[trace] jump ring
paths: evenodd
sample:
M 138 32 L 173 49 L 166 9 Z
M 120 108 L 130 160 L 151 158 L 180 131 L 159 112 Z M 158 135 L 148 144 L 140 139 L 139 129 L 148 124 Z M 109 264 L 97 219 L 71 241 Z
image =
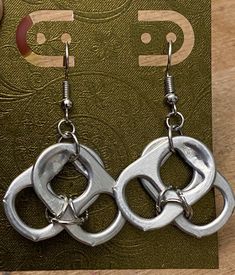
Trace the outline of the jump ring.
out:
M 180 189 L 174 190 L 173 186 L 170 186 L 168 187 L 160 193 L 156 204 L 157 214 L 159 214 L 161 213 L 163 208 L 168 202 L 172 202 L 180 204 L 183 207 L 186 218 L 190 220 L 191 219 L 193 215 L 193 211 L 192 207 L 188 203 L 183 195 L 181 190 Z M 171 190 L 175 191 L 178 197 L 178 198 L 165 199 L 165 195 L 168 191 L 172 191 Z
M 183 127 L 184 123 L 185 120 L 183 115 L 181 114 L 183 113 L 177 112 L 178 113 L 172 112 L 168 114 L 166 120 L 166 124 L 168 128 L 171 128 L 171 130 L 176 132 L 180 130 Z M 177 115 L 180 119 L 180 123 L 175 125 L 171 125 L 170 122 L 171 117 L 177 117 Z
M 181 205 L 183 206 L 186 218 L 190 220 L 192 219 L 193 215 L 193 209 L 191 205 L 189 204 L 188 203 L 183 195 L 181 190 L 178 189 L 176 192 L 179 197 L 181 201 Z
M 58 131 L 60 135 L 63 139 L 67 139 L 71 137 L 68 137 L 68 133 L 71 133 L 69 134 L 74 135 L 75 133 L 75 126 L 71 120 L 63 118 L 63 120 L 62 118 L 58 124 Z M 70 126 L 72 130 L 70 131 L 63 132 L 62 129 L 61 130 L 63 124 L 66 124 Z

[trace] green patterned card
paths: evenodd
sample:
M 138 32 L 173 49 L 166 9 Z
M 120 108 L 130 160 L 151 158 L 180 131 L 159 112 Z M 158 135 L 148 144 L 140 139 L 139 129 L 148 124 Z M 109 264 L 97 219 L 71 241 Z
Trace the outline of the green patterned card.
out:
M 5 4 L 4 16 L 0 26 L 0 134 L 1 148 L 0 183 L 1 201 L 10 183 L 16 177 L 33 164 L 41 152 L 58 141 L 57 124 L 64 114 L 59 104 L 62 98 L 62 83 L 64 72 L 61 66 L 65 47 L 63 41 L 71 38 L 71 54 L 75 59 L 75 66 L 70 68 L 71 98 L 74 104 L 71 113 L 71 118 L 76 125 L 79 141 L 96 151 L 104 161 L 107 170 L 115 180 L 122 170 L 139 157 L 147 144 L 157 138 L 168 135 L 163 121 L 168 111 L 164 101 L 164 74 L 166 62 L 167 37 L 175 40 L 172 72 L 175 77 L 176 92 L 179 97 L 178 108 L 186 118 L 184 133 L 202 141 L 210 147 L 212 140 L 211 117 L 211 12 L 209 0 L 187 1 L 163 0 L 112 0 L 108 1 L 86 0 L 79 1 L 33 0 L 7 0 Z M 199 239 L 189 236 L 173 225 L 155 231 L 143 232 L 134 227 L 127 222 L 119 234 L 110 241 L 97 247 L 90 247 L 76 241 L 64 230 L 57 236 L 42 242 L 34 243 L 26 239 L 13 229 L 6 218 L 2 202 L 0 212 L 0 269 L 5 271 L 20 270 L 86 269 L 146 269 L 169 268 L 218 268 L 217 235 Z M 46 227 L 45 208 L 32 189 L 28 188 L 19 194 L 16 201 L 17 209 L 20 216 L 28 225 L 38 228 Z M 101 195 L 89 209 L 89 218 L 83 227 L 90 232 L 97 232 L 108 226 L 115 217 L 117 210 L 114 200 L 109 195 Z M 51 183 L 56 194 L 81 195 L 87 185 L 86 179 L 73 170 L 72 166 L 68 165 Z M 127 195 L 129 203 L 136 213 L 145 217 L 153 217 L 156 211 L 154 203 L 144 190 L 138 181 L 132 181 L 127 188 Z M 172 156 L 163 167 L 161 172 L 164 182 L 182 187 L 187 185 L 193 173 L 177 156 Z M 193 206 L 194 212 L 193 222 L 200 224 L 208 223 L 215 217 L 214 194 L 211 192 Z

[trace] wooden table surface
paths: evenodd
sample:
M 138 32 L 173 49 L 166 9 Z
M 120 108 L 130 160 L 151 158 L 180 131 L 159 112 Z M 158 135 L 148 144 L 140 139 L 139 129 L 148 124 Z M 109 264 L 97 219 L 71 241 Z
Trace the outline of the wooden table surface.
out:
M 235 14 L 235 0 L 212 0 L 212 74 L 213 96 L 213 128 L 214 150 L 217 166 L 220 170 L 230 182 L 235 190 L 235 126 L 235 116 L 233 116 L 233 108 L 235 104 L 235 64 L 235 22 L 234 18 Z M 61 271 L 51 272 L 47 271 L 43 272 L 13 272 L 9 274 L 17 275 L 21 274 L 36 275 L 62 275 L 67 274 L 71 275 L 80 274 L 100 274 L 105 275 L 112 274 L 116 275 L 143 274 L 147 275 L 154 274 L 205 274 L 235 274 L 235 215 L 219 234 L 219 254 L 220 270 L 126 270 L 116 271 L 112 270 L 102 271 Z M 2 273 L 5 275 L 9 273 Z

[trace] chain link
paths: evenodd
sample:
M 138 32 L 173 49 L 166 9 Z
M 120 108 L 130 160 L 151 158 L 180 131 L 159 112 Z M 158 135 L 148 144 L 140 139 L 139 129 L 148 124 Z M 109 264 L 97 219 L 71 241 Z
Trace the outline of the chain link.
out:
M 181 190 L 179 189 L 174 189 L 174 187 L 172 186 L 170 186 L 160 193 L 158 199 L 156 203 L 156 208 L 158 216 L 162 211 L 164 207 L 168 202 L 172 202 L 180 204 L 183 207 L 185 216 L 186 218 L 191 219 L 193 215 L 193 210 L 191 206 L 191 205 L 188 204 Z M 175 191 L 175 194 L 176 192 L 178 198 L 176 198 L 166 199 L 166 193 L 169 191 Z
M 60 120 L 57 127 L 58 131 L 60 135 L 63 139 L 67 139 L 70 138 L 69 134 L 72 135 L 70 134 L 75 134 L 76 128 L 75 130 L 75 126 L 72 121 L 65 118 L 64 118 Z M 71 129 L 68 131 L 69 130 L 64 131 L 63 128 L 63 126 L 68 126 L 66 127 Z
M 177 132 L 181 130 L 184 124 L 184 119 L 183 115 L 179 112 L 177 110 L 176 114 L 173 110 L 173 112 L 170 112 L 166 117 L 166 123 L 167 127 L 172 129 L 172 131 Z M 172 124 L 171 121 L 172 118 L 175 118 L 179 120 L 180 121 L 176 124 Z
M 75 208 L 73 203 L 73 199 L 66 196 L 62 196 L 62 195 L 59 197 L 64 199 L 64 204 L 61 210 L 58 214 L 54 213 L 50 213 L 48 209 L 46 207 L 45 216 L 49 223 L 57 223 L 67 225 L 71 225 L 75 224 L 80 226 L 83 225 L 86 220 L 88 220 L 89 216 L 88 210 L 85 211 L 85 215 L 83 217 L 79 216 L 77 216 Z M 65 220 L 61 219 L 65 213 L 68 207 L 70 207 L 72 211 L 74 218 L 75 219 L 69 220 Z

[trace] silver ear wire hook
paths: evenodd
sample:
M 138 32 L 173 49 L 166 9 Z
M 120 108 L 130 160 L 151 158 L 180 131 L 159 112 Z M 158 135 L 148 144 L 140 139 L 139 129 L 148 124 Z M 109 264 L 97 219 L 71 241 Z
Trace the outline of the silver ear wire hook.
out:
M 63 64 L 65 72 L 65 78 L 63 82 L 63 94 L 62 107 L 64 111 L 64 118 L 60 120 L 57 127 L 60 135 L 59 142 L 58 140 L 59 144 L 64 139 L 69 140 L 69 139 L 75 144 L 76 148 L 76 155 L 70 159 L 72 160 L 70 161 L 74 161 L 78 158 L 80 150 L 80 145 L 77 138 L 75 134 L 76 128 L 75 130 L 75 126 L 73 123 L 70 119 L 69 114 L 69 112 L 72 107 L 72 102 L 70 99 L 70 94 L 69 73 L 69 44 L 70 43 L 66 42 L 65 47 L 65 54 L 63 60 Z M 64 127 L 68 129 L 64 131 Z
M 65 80 L 69 79 L 68 78 L 69 70 L 69 44 L 70 43 L 66 42 L 65 47 L 65 53 L 63 61 L 63 65 L 65 69 Z
M 168 43 L 168 58 L 167 62 L 166 75 L 168 76 L 172 75 L 170 73 L 171 66 L 172 56 L 173 43 L 171 39 Z
M 167 101 L 171 108 L 171 112 L 167 115 L 166 119 L 166 123 L 168 130 L 168 136 L 170 151 L 175 152 L 174 146 L 173 143 L 173 132 L 179 132 L 181 136 L 182 135 L 182 131 L 181 130 L 184 124 L 184 119 L 183 115 L 179 112 L 178 113 L 176 104 L 178 100 L 178 98 L 176 94 L 175 93 L 173 76 L 171 74 L 172 57 L 173 47 L 173 42 L 170 40 L 168 43 L 168 56 L 166 69 L 165 82 L 165 93 L 166 91 L 165 97 Z M 178 122 L 176 125 L 172 120 L 177 118 Z
M 65 119 L 68 123 L 69 121 L 69 111 L 72 107 L 72 102 L 70 99 L 70 87 L 68 79 L 69 73 L 69 45 L 67 41 L 65 48 L 65 53 L 64 57 L 63 64 L 65 71 L 65 79 L 63 82 L 63 97 L 62 106 L 65 111 Z
M 165 84 L 166 94 L 167 102 L 175 107 L 175 103 L 176 103 L 178 98 L 174 95 L 175 91 L 174 86 L 173 77 L 171 74 L 172 56 L 173 46 L 173 42 L 171 41 L 169 42 L 168 43 L 168 56 L 166 69 Z M 177 110 L 174 111 L 177 112 Z

